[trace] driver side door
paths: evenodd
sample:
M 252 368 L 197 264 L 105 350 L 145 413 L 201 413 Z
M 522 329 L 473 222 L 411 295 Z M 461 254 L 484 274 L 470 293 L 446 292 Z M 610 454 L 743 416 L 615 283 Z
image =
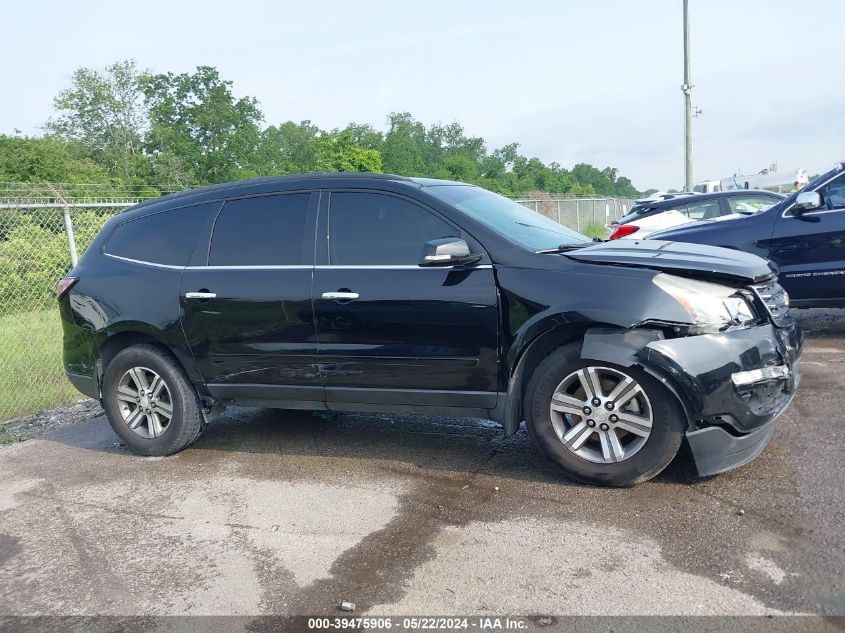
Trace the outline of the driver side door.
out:
M 329 408 L 345 403 L 492 408 L 497 400 L 497 358 L 498 310 L 496 284 L 488 256 L 473 266 L 420 267 L 423 245 L 430 240 L 453 236 L 472 240 L 438 214 L 409 198 L 385 192 L 359 191 L 323 192 L 318 233 L 318 265 L 315 269 L 313 299 L 318 345 L 318 358 Z
M 804 300 L 825 301 L 845 300 L 845 174 L 841 174 L 817 190 L 822 200 L 822 207 L 796 215 L 793 209 L 783 213 L 776 221 L 770 245 L 770 256 L 781 268 L 781 283 L 794 301 Z

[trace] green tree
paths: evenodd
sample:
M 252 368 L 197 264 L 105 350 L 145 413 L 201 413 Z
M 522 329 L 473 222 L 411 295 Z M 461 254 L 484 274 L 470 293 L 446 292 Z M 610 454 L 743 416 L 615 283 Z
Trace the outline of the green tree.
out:
M 147 121 L 147 117 L 141 87 L 145 74 L 138 70 L 134 61 L 128 60 L 110 65 L 102 72 L 94 69 L 80 68 L 74 72 L 70 87 L 60 92 L 54 99 L 54 106 L 58 113 L 58 117 L 45 124 L 48 131 L 62 138 L 77 141 L 89 151 L 92 158 L 107 168 L 110 174 L 116 175 L 128 181 L 134 180 L 145 167 L 141 150 L 141 140 Z
M 324 133 L 315 140 L 316 158 L 316 166 L 318 171 L 362 172 L 382 172 L 381 156 L 378 150 L 361 148 L 354 144 L 352 135 L 347 132 L 339 133 Z
M 256 152 L 260 138 L 259 125 L 263 118 L 256 100 L 250 97 L 235 98 L 231 90 L 232 82 L 221 79 L 216 68 L 201 65 L 193 74 L 159 74 L 146 78 L 142 85 L 149 112 L 150 128 L 145 140 L 146 148 L 157 161 L 185 171 L 178 178 L 179 184 L 200 184 L 220 182 L 251 176 L 256 173 Z
M 616 175 L 616 169 L 607 168 L 604 170 L 600 170 L 590 164 L 580 163 L 574 166 L 571 172 L 573 179 L 583 187 L 591 186 L 594 192 L 601 195 L 614 195 L 614 182 Z
M 446 156 L 443 162 L 443 167 L 444 175 L 449 179 L 473 183 L 479 181 L 479 164 L 466 154 L 457 153 Z
M 52 137 L 24 137 L 0 135 L 0 181 L 5 182 L 34 183 L 54 182 L 69 183 L 109 183 L 109 174 L 107 169 L 88 156 L 85 147 L 78 143 L 65 141 Z
M 388 118 L 389 128 L 385 136 L 382 151 L 382 156 L 384 167 L 386 172 L 406 176 L 426 176 L 424 156 L 426 147 L 426 138 L 425 127 L 407 113 L 391 113 Z
M 476 137 L 467 137 L 462 126 L 456 122 L 446 125 L 434 124 L 424 134 L 424 149 L 422 155 L 424 172 L 428 175 L 459 179 L 469 182 L 477 182 L 481 177 L 481 161 L 486 153 L 485 145 L 483 139 Z
M 358 147 L 375 150 L 381 152 L 384 141 L 384 134 L 368 124 L 363 124 L 351 123 L 340 132 L 347 133 L 351 136 L 353 144 Z
M 640 194 L 633 185 L 630 179 L 626 177 L 620 177 L 616 179 L 614 187 L 614 192 L 617 196 L 629 198 L 637 198 Z
M 69 142 L 52 160 L 40 154 L 21 161 L 22 165 L 0 165 L 0 178 L 21 178 L 20 173 L 69 173 L 64 162 L 77 160 L 73 172 L 98 181 L 118 176 L 123 182 L 159 183 L 179 187 L 266 175 L 325 170 L 382 170 L 403 175 L 447 178 L 481 185 L 507 195 L 525 195 L 535 190 L 554 194 L 640 196 L 632 182 L 613 167 L 600 168 L 581 162 L 569 170 L 554 162 L 548 164 L 520 153 L 518 143 L 511 143 L 488 152 L 483 138 L 470 136 L 459 122 L 426 126 L 407 112 L 391 112 L 385 133 L 368 124 L 355 123 L 327 132 L 307 120 L 263 127 L 257 101 L 252 97 L 235 98 L 230 81 L 222 80 L 216 68 L 200 65 L 194 73 L 152 75 L 138 71 L 133 61 L 114 64 L 102 72 L 81 68 L 75 74 L 71 85 L 54 99 L 59 116 L 47 125 L 52 135 Z M 92 167 L 105 168 L 106 174 L 92 174 Z
M 316 170 L 316 140 L 321 131 L 317 126 L 306 120 L 299 123 L 288 121 L 278 126 L 270 126 L 261 132 L 257 155 L 258 170 L 263 175 L 281 174 L 312 171 Z

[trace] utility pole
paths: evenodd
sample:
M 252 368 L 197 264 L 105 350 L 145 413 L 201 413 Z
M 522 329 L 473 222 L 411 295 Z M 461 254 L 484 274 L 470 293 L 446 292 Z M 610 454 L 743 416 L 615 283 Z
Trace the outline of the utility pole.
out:
M 693 181 L 693 160 L 692 137 L 692 116 L 691 95 L 692 87 L 690 75 L 689 9 L 689 0 L 683 0 L 683 35 L 684 57 L 684 82 L 682 86 L 682 90 L 684 94 L 685 110 L 685 191 L 692 191 L 694 186 Z

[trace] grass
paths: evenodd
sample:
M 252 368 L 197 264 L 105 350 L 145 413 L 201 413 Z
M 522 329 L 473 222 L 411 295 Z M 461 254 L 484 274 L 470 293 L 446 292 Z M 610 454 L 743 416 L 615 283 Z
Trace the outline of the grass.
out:
M 605 240 L 607 230 L 604 224 L 600 222 L 591 222 L 582 227 L 581 233 L 591 238 L 598 237 Z
M 65 378 L 62 362 L 62 332 L 58 311 L 55 307 L 51 309 L 0 316 L 0 420 L 6 420 L 27 413 L 73 402 L 82 397 Z

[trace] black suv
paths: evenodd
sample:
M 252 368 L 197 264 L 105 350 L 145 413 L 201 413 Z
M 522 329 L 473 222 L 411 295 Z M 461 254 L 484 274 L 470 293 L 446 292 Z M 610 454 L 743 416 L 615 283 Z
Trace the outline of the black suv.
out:
M 513 434 L 523 420 L 542 452 L 570 476 L 589 483 L 628 485 L 654 477 L 671 461 L 686 437 L 701 475 L 723 471 L 754 459 L 774 432 L 774 421 L 795 394 L 801 337 L 768 261 L 746 253 L 710 247 L 657 241 L 598 244 L 514 202 L 480 188 L 453 182 L 372 174 L 326 174 L 262 179 L 192 190 L 141 204 L 110 220 L 59 289 L 66 373 L 80 391 L 101 400 L 113 429 L 130 448 L 147 455 L 167 455 L 188 447 L 226 404 L 313 410 L 410 412 L 492 418 Z

